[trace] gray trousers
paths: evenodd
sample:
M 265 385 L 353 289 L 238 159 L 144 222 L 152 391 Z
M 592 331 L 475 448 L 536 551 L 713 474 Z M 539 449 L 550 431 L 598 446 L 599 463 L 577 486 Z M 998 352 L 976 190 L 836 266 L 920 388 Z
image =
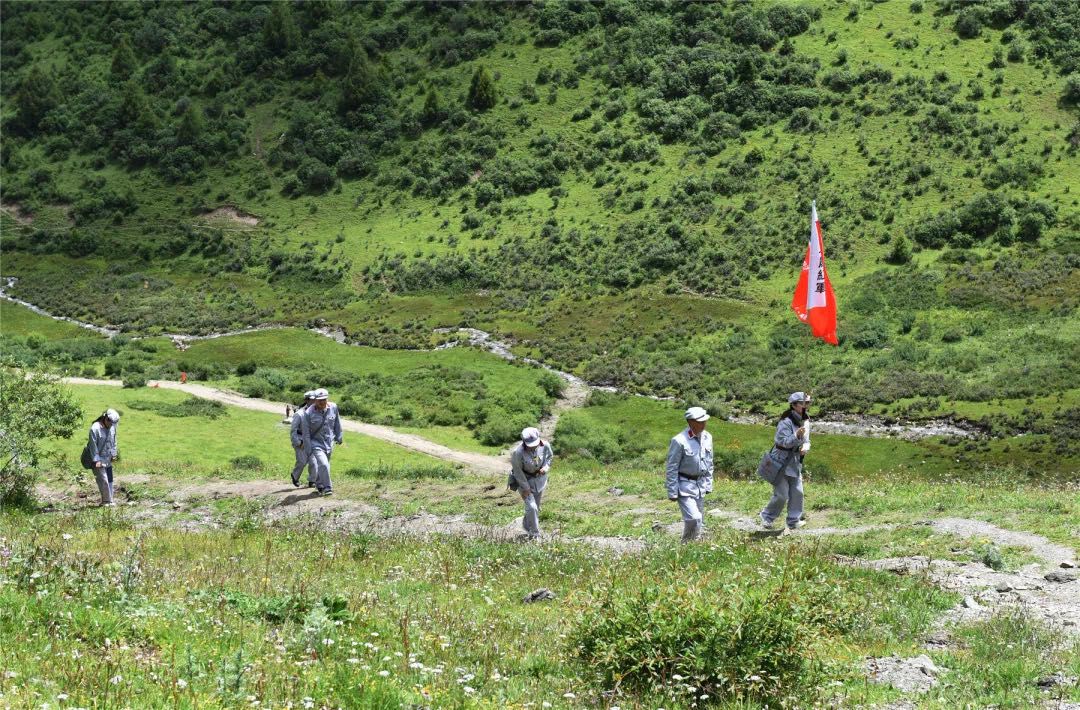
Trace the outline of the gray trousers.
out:
M 295 464 L 291 474 L 291 477 L 294 482 L 298 482 L 303 471 L 304 467 L 308 465 L 308 456 L 302 447 L 294 447 L 295 455 Z M 316 479 L 313 467 L 308 466 L 308 483 L 315 483 Z
M 539 517 L 543 493 L 546 487 L 547 475 L 528 478 L 531 494 L 524 501 L 524 508 L 523 527 L 530 536 L 540 536 Z
M 679 496 L 678 503 L 684 524 L 684 530 L 682 538 L 682 542 L 689 542 L 698 539 L 703 531 L 703 524 L 704 502 L 702 496 Z
M 802 516 L 804 500 L 802 478 L 781 475 L 773 485 L 773 493 L 771 499 L 760 514 L 763 522 L 771 525 L 782 513 L 786 503 L 787 507 L 787 526 L 793 528 Z
M 330 476 L 330 452 L 320 449 L 314 449 L 308 458 L 309 472 L 309 478 L 313 473 L 316 486 L 318 490 L 332 490 L 332 484 Z
M 96 481 L 101 497 L 102 504 L 113 503 L 113 467 L 111 464 L 100 467 L 95 467 L 94 472 Z

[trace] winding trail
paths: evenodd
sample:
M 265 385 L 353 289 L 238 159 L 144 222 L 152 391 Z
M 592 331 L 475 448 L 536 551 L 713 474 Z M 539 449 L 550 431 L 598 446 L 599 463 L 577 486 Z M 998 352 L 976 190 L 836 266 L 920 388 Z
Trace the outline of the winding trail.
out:
M 346 431 L 358 433 L 378 439 L 449 462 L 459 464 L 482 473 L 505 474 L 508 464 L 501 458 L 479 453 L 458 451 L 415 435 L 400 432 L 385 426 L 350 420 L 342 417 L 342 428 Z M 153 380 L 148 382 L 146 387 L 177 390 L 191 395 L 241 408 L 282 415 L 286 402 L 278 403 L 262 399 L 247 397 L 241 394 L 198 384 Z M 61 378 L 66 384 L 121 387 L 123 382 L 115 380 L 105 380 L 76 377 Z
M 539 367 L 557 375 L 567 383 L 566 391 L 555 403 L 552 413 L 540 424 L 541 433 L 551 439 L 560 414 L 570 409 L 582 406 L 593 389 L 615 392 L 626 392 L 614 387 L 593 386 L 573 374 L 559 370 L 538 360 L 514 354 L 511 343 L 498 340 L 493 334 L 476 328 L 460 327 L 456 328 L 436 328 L 433 332 L 444 335 L 462 335 L 462 339 L 453 340 L 433 348 L 439 350 L 465 345 L 478 348 L 510 362 L 519 362 Z M 979 430 L 967 422 L 948 419 L 935 419 L 911 422 L 901 422 L 879 416 L 839 414 L 831 418 L 814 418 L 814 432 L 874 438 L 891 437 L 913 441 L 940 436 L 970 438 Z M 54 320 L 66 322 L 108 337 L 120 334 L 120 329 L 114 326 L 101 326 L 67 317 L 52 314 L 29 302 L 10 295 L 6 290 L 18 283 L 15 277 L 7 277 L 0 285 L 0 298 L 27 308 L 36 313 Z M 153 337 L 169 338 L 179 350 L 185 350 L 191 342 L 215 339 L 269 330 L 299 328 L 292 325 L 268 323 L 235 330 L 202 335 L 163 333 Z M 307 331 L 349 346 L 345 332 L 335 327 L 308 327 Z M 739 424 L 772 425 L 773 420 L 763 415 L 742 414 L 727 417 L 728 421 Z M 673 398 L 629 393 L 664 402 Z

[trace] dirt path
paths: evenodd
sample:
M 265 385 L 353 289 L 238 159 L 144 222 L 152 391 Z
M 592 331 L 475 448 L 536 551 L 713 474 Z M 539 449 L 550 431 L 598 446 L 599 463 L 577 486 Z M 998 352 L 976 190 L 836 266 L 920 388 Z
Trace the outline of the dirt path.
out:
M 590 386 L 579 380 L 567 380 L 563 394 L 553 405 L 550 413 L 540 421 L 539 427 L 542 437 L 548 440 L 553 439 L 557 424 L 561 414 L 569 410 L 584 406 L 591 390 Z
M 907 422 L 893 421 L 884 417 L 839 413 L 830 418 L 814 419 L 814 432 L 875 438 L 882 437 L 916 441 L 931 437 L 948 436 L 967 438 L 981 434 L 979 427 L 963 420 L 941 419 Z M 543 368 L 560 376 L 567 384 L 566 392 L 555 404 L 554 410 L 541 424 L 541 432 L 550 439 L 561 412 L 583 404 L 594 387 L 573 374 L 561 371 L 539 360 L 515 354 L 512 349 L 513 343 L 498 340 L 493 334 L 474 328 L 460 327 L 456 328 L 436 328 L 433 332 L 444 335 L 462 335 L 463 339 L 450 341 L 434 349 L 439 350 L 465 345 L 478 348 L 510 362 L 518 362 Z M 18 279 L 10 276 L 0 287 L 0 298 L 21 305 L 41 315 L 60 321 L 64 321 L 109 337 L 119 334 L 121 330 L 112 326 L 101 326 L 67 317 L 54 315 L 33 304 L 9 295 L 6 290 L 14 287 Z M 192 342 L 270 330 L 300 327 L 282 324 L 266 323 L 236 330 L 211 333 L 203 335 L 164 333 L 159 336 L 170 338 L 179 350 L 184 351 Z M 727 417 L 727 422 L 771 426 L 774 420 L 763 415 L 742 414 Z M 347 345 L 346 332 L 336 327 L 311 327 L 308 331 Z M 664 402 L 673 398 L 636 394 Z M 605 391 L 625 392 L 614 387 L 596 387 Z
M 354 421 L 342 418 L 342 428 L 346 431 L 359 433 L 446 461 L 459 464 L 483 473 L 504 474 L 509 465 L 503 458 L 477 453 L 457 451 L 415 435 L 400 432 L 385 426 Z M 240 394 L 194 383 L 182 383 L 171 381 L 149 381 L 146 386 L 183 391 L 191 395 L 246 409 L 282 415 L 286 404 L 255 398 L 250 398 Z M 62 379 L 64 383 L 80 385 L 123 386 L 120 381 L 69 377 Z

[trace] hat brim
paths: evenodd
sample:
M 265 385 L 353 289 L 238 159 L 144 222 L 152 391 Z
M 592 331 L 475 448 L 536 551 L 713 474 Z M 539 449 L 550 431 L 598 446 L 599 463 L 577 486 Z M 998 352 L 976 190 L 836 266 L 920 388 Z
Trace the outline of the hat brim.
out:
M 542 442 L 542 438 L 537 438 L 533 440 L 523 440 L 523 445 L 527 447 L 532 448 L 538 446 Z
M 687 421 L 706 422 L 711 418 L 711 415 L 706 414 L 702 416 L 697 418 L 687 418 Z

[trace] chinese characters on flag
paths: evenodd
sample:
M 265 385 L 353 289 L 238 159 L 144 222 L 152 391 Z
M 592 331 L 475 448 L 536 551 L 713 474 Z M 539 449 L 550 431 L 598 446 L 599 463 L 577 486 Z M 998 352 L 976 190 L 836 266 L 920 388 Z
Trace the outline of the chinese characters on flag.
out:
M 792 308 L 802 322 L 808 323 L 814 336 L 834 345 L 838 344 L 836 333 L 836 303 L 826 268 L 821 227 L 817 215 L 816 202 L 812 204 L 812 213 L 810 237 L 799 280 L 792 301 Z

